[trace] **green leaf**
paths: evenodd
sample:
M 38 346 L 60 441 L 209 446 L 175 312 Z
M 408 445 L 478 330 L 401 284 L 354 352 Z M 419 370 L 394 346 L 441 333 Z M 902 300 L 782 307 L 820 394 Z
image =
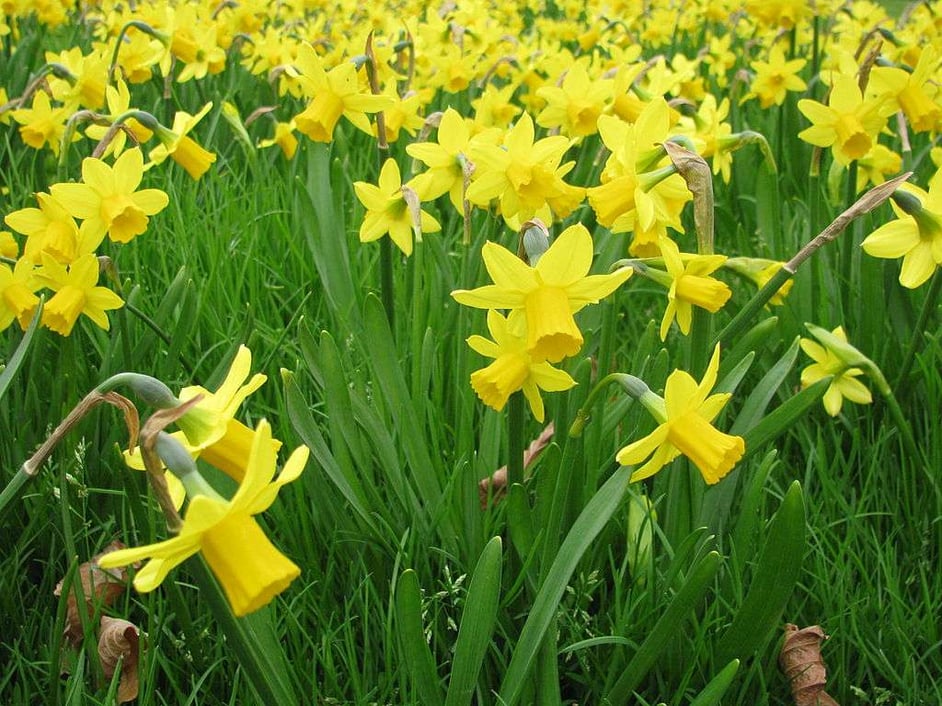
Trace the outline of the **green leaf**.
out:
M 424 632 L 421 613 L 421 595 L 417 575 L 414 570 L 408 569 L 400 575 L 396 589 L 396 615 L 399 628 L 399 637 L 407 672 L 414 690 L 422 706 L 439 706 L 444 703 L 436 666 Z
M 831 381 L 825 378 L 808 387 L 789 399 L 766 416 L 757 424 L 744 434 L 745 446 L 745 454 L 743 460 L 763 448 L 767 444 L 792 427 L 794 423 L 823 397 Z
M 729 687 L 737 672 L 740 664 L 739 659 L 733 660 L 711 680 L 703 690 L 691 701 L 690 706 L 716 706 Z
M 479 674 L 492 637 L 500 597 L 502 547 L 500 537 L 494 537 L 486 545 L 474 569 L 461 619 L 455 647 L 455 653 L 445 706 L 463 706 L 470 703 Z
M 746 399 L 739 414 L 730 430 L 729 434 L 742 435 L 759 424 L 769 403 L 794 366 L 798 354 L 800 337 L 796 337 L 785 353 L 772 367 L 760 381 Z
M 635 690 L 680 629 L 683 622 L 703 600 L 722 562 L 719 552 L 711 551 L 696 564 L 666 610 L 656 622 L 620 677 L 605 698 L 605 702 L 614 704 L 629 703 L 631 694 Z
M 564 541 L 535 598 L 506 672 L 500 690 L 500 701 L 507 706 L 513 706 L 520 697 L 536 658 L 545 634 L 555 615 L 556 610 L 571 576 L 584 553 L 606 524 L 620 504 L 629 483 L 631 470 L 621 466 L 595 494 L 578 517 Z
M 770 524 L 768 535 L 743 604 L 736 613 L 733 622 L 717 645 L 716 654 L 720 664 L 735 658 L 746 659 L 762 646 L 779 623 L 787 601 L 791 595 L 797 582 L 806 546 L 805 531 L 805 513 L 800 483 L 794 480 Z

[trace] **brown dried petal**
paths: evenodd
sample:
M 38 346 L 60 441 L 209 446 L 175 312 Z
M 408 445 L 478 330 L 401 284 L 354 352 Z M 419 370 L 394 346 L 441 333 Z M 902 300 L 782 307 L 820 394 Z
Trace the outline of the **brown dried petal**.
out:
M 139 648 L 139 629 L 128 621 L 103 616 L 101 619 L 98 648 L 100 661 L 105 678 L 111 680 L 120 662 L 121 670 L 117 696 L 117 703 L 123 703 L 136 699 L 139 689 L 138 670 Z
M 96 605 L 103 607 L 109 606 L 126 590 L 128 578 L 126 570 L 122 568 L 102 569 L 97 564 L 97 560 L 106 553 L 126 547 L 123 543 L 116 541 L 108 545 L 103 552 L 96 555 L 91 561 L 80 564 L 78 572 L 86 614 L 90 620 L 94 615 Z M 74 586 L 67 599 L 67 612 L 64 636 L 67 641 L 74 646 L 78 646 L 82 640 L 82 620 L 79 612 L 77 591 Z M 64 579 L 58 582 L 53 594 L 61 597 Z

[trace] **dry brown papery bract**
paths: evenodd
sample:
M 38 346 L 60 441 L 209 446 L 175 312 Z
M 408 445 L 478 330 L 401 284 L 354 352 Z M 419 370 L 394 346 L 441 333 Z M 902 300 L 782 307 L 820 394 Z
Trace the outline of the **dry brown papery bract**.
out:
M 115 541 L 108 545 L 103 552 L 95 556 L 91 561 L 81 564 L 78 568 L 78 579 L 81 583 L 81 587 L 86 613 L 89 619 L 93 617 L 96 605 L 103 607 L 109 606 L 126 590 L 128 578 L 127 572 L 123 569 L 103 570 L 97 564 L 97 560 L 104 554 L 125 547 L 121 542 Z M 66 623 L 63 634 L 66 640 L 73 646 L 81 645 L 83 635 L 82 624 L 78 606 L 77 592 L 74 585 L 67 598 L 67 612 Z M 58 582 L 53 595 L 61 596 L 64 578 Z
M 822 641 L 827 638 L 822 628 L 816 625 L 800 629 L 795 624 L 786 624 L 785 629 L 786 637 L 779 656 L 779 664 L 790 683 L 795 706 L 840 706 L 837 702 L 824 691 L 826 683 L 826 668 L 822 658 L 820 649 Z
M 507 481 L 507 466 L 502 466 L 490 476 L 479 481 L 479 496 L 481 509 L 486 511 L 489 497 L 495 505 L 506 489 Z M 551 422 L 544 429 L 538 437 L 532 441 L 528 448 L 524 452 L 524 469 L 536 460 L 552 439 L 554 431 L 554 426 Z
M 139 629 L 129 621 L 102 616 L 100 626 L 98 648 L 99 656 L 104 676 L 107 680 L 111 681 L 120 660 L 121 670 L 117 696 L 117 703 L 125 703 L 136 698 L 139 690 L 138 669 L 139 647 Z

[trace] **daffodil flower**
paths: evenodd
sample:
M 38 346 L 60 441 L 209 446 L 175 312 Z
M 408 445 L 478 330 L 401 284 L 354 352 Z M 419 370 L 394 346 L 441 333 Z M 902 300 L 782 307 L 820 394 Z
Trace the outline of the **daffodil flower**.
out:
M 578 352 L 583 344 L 583 337 L 572 315 L 591 303 L 596 303 L 612 292 L 630 277 L 633 271 L 628 267 L 605 275 L 588 275 L 593 256 L 592 239 L 584 225 L 576 224 L 563 231 L 539 260 L 535 267 L 529 266 L 507 249 L 493 242 L 484 243 L 482 254 L 486 268 L 495 283 L 472 290 L 455 290 L 451 295 L 461 304 L 484 309 L 523 309 L 526 315 L 527 348 L 533 360 L 557 362 Z
M 933 180 L 927 192 L 913 185 L 905 184 L 895 194 L 891 204 L 898 218 L 883 225 L 865 238 L 861 244 L 866 254 L 881 258 L 902 258 L 902 265 L 898 281 L 907 288 L 917 288 L 927 281 L 942 264 L 942 180 Z
M 676 370 L 667 378 L 663 399 L 650 391 L 641 396 L 640 401 L 660 424 L 651 434 L 622 448 L 615 457 L 621 465 L 633 465 L 648 460 L 631 474 L 632 482 L 652 476 L 667 464 L 682 454 L 688 457 L 700 471 L 707 484 L 715 484 L 727 474 L 742 457 L 746 449 L 743 438 L 722 433 L 711 424 L 731 397 L 729 393 L 710 394 L 716 382 L 721 349 L 717 345 L 700 385 L 686 371 Z
M 235 615 L 244 616 L 264 606 L 285 589 L 300 573 L 300 569 L 274 546 L 253 517 L 271 506 L 282 486 L 296 479 L 303 471 L 309 450 L 302 446 L 293 452 L 276 479 L 276 456 L 268 423 L 262 420 L 254 433 L 254 441 L 247 457 L 246 474 L 234 496 L 228 501 L 214 494 L 197 494 L 189 501 L 180 535 L 158 543 L 111 552 L 101 557 L 98 563 L 101 568 L 115 568 L 148 559 L 133 580 L 137 591 L 148 592 L 158 587 L 172 569 L 200 551 L 224 591 Z
M 537 421 L 542 422 L 544 418 L 544 406 L 539 390 L 560 391 L 568 389 L 576 384 L 569 374 L 553 367 L 546 361 L 535 362 L 526 348 L 526 321 L 522 310 L 514 310 L 507 318 L 493 309 L 488 311 L 487 322 L 493 341 L 477 335 L 470 336 L 467 341 L 471 348 L 482 355 L 495 359 L 490 365 L 471 374 L 471 385 L 481 400 L 487 405 L 498 411 L 502 410 L 512 393 L 522 390 Z
M 171 435 L 183 446 L 192 457 L 199 457 L 239 482 L 244 478 L 246 471 L 245 463 L 257 433 L 234 417 L 244 400 L 266 382 L 267 376 L 258 372 L 249 379 L 252 359 L 251 352 L 244 344 L 238 350 L 225 379 L 214 393 L 199 385 L 184 387 L 177 396 L 181 404 L 200 396 L 199 401 L 176 422 L 182 431 Z M 125 459 L 129 466 L 139 470 L 145 468 L 140 453 L 125 453 Z M 276 453 L 282 442 L 269 439 Z
M 51 187 L 52 194 L 66 209 L 71 215 L 84 220 L 82 227 L 88 238 L 99 238 L 106 233 L 112 241 L 126 243 L 146 231 L 149 217 L 158 213 L 168 205 L 169 199 L 166 193 L 158 189 L 137 190 L 143 177 L 143 157 L 140 148 L 133 148 L 122 153 L 112 167 L 100 159 L 86 157 L 82 165 L 83 183 L 66 183 L 56 184 Z
M 214 103 L 208 102 L 195 116 L 181 110 L 175 113 L 173 124 L 171 130 L 159 125 L 156 131 L 157 136 L 161 143 L 152 149 L 149 154 L 150 164 L 160 164 L 169 157 L 185 169 L 192 179 L 199 179 L 216 160 L 216 155 L 206 150 L 187 135 L 209 111 Z
M 840 413 L 844 399 L 859 404 L 868 404 L 872 402 L 872 396 L 869 390 L 856 378 L 864 373 L 862 369 L 850 366 L 839 353 L 810 339 L 801 338 L 800 345 L 803 351 L 815 361 L 801 372 L 802 389 L 808 387 L 822 379 L 830 377 L 831 382 L 823 397 L 823 404 L 828 414 L 833 417 Z M 830 333 L 842 342 L 848 342 L 843 327 L 839 326 Z
M 107 330 L 111 326 L 105 311 L 121 308 L 125 304 L 118 295 L 105 287 L 96 286 L 99 278 L 99 263 L 95 254 L 87 254 L 77 259 L 67 269 L 48 254 L 43 252 L 43 265 L 37 274 L 42 284 L 56 292 L 44 307 L 42 318 L 43 324 L 60 335 L 69 336 L 80 314 L 84 314 L 102 329 Z
M 722 255 L 691 256 L 683 260 L 676 243 L 663 236 L 658 243 L 670 278 L 668 293 L 668 304 L 661 322 L 660 337 L 664 340 L 675 317 L 681 331 L 685 336 L 689 333 L 692 320 L 692 307 L 697 306 L 714 314 L 726 304 L 732 293 L 728 285 L 708 275 L 723 265 L 727 258 Z

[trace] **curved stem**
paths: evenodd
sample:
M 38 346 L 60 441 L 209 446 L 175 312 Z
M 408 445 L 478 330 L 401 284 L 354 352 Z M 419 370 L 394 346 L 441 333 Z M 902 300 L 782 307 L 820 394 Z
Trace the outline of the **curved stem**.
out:
M 925 334 L 925 329 L 930 317 L 937 307 L 940 290 L 942 290 L 942 272 L 938 267 L 933 277 L 921 310 L 913 331 L 913 335 L 907 348 L 902 365 L 893 386 L 894 390 L 899 391 L 909 375 L 915 360 L 915 356 L 919 349 Z

